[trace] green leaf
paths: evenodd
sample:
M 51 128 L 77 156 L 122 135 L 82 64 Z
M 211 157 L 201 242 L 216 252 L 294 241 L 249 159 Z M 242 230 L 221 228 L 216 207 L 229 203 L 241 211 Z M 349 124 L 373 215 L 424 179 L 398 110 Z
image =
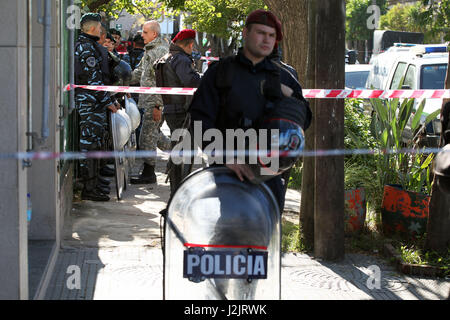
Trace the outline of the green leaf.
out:
M 426 159 L 422 165 L 421 164 L 421 169 L 424 169 L 428 167 L 434 158 L 434 154 L 432 152 Z
M 413 132 L 417 129 L 420 122 L 421 117 L 423 113 L 423 108 L 424 110 L 426 100 L 424 99 L 423 99 L 419 106 L 418 110 L 416 112 L 411 125 L 411 129 Z
M 425 121 L 425 125 L 429 123 L 431 121 L 437 118 L 438 115 L 440 115 L 441 110 L 439 109 L 428 115 Z
M 399 114 L 399 127 L 402 132 L 406 126 L 411 116 L 413 108 L 414 103 L 414 99 L 408 99 L 404 101 L 403 101 Z
M 381 137 L 381 141 L 384 148 L 388 147 L 387 146 L 388 138 L 388 129 L 386 128 L 383 132 Z
M 388 116 L 387 109 L 383 103 L 378 99 L 371 99 L 371 101 L 372 105 L 380 119 L 383 123 L 387 123 L 388 121 Z

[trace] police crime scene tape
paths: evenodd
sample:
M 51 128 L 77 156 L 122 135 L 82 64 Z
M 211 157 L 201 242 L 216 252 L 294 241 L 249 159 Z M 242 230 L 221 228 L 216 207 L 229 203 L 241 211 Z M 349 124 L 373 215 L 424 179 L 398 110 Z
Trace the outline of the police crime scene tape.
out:
M 157 151 L 150 151 L 141 150 L 137 151 L 101 151 L 79 152 L 43 152 L 45 151 L 32 152 L 0 153 L 0 160 L 79 160 L 92 158 L 97 159 L 120 158 L 132 158 L 136 159 L 151 158 L 157 158 L 163 155 L 169 155 L 172 157 L 198 157 L 202 155 L 196 150 L 185 150 L 181 151 L 161 150 L 161 153 Z M 383 155 L 406 154 L 436 154 L 442 151 L 446 152 L 450 152 L 441 148 L 426 148 L 420 149 L 404 148 L 402 149 L 340 149 L 318 150 L 309 150 L 285 152 L 279 157 L 324 157 L 356 155 Z M 253 152 L 245 151 L 239 152 L 233 151 L 233 155 L 238 156 L 247 156 L 255 154 L 270 158 L 265 151 L 260 150 Z M 226 154 L 226 151 L 222 152 L 216 150 L 214 156 L 219 157 Z
M 450 89 L 428 90 L 374 90 L 366 89 L 362 90 L 340 89 L 302 89 L 303 96 L 308 99 L 343 99 L 350 98 L 373 99 L 391 99 L 396 98 L 405 99 L 409 98 L 424 99 L 450 99 Z M 113 86 L 102 86 L 80 85 L 68 84 L 64 90 L 69 91 L 78 88 L 96 91 L 103 91 L 119 93 L 161 94 L 180 95 L 193 95 L 198 88 L 176 88 L 154 87 Z
M 336 89 L 302 89 L 305 98 L 328 99 L 361 98 L 369 99 L 376 98 L 380 99 L 405 98 L 446 99 L 450 98 L 450 89 L 442 90 L 358 90 Z M 125 151 L 121 152 L 115 151 L 73 152 L 30 152 L 0 153 L 0 160 L 8 160 L 12 159 L 21 160 L 77 160 L 91 158 L 103 159 L 120 157 L 123 158 L 156 158 L 160 156 L 156 151 Z M 341 149 L 304 151 L 283 153 L 282 157 L 323 157 L 336 156 L 359 155 L 398 154 L 436 154 L 444 149 L 436 148 L 414 149 L 408 148 L 406 149 L 379 150 L 371 149 Z M 104 91 L 122 93 L 165 94 L 178 95 L 193 95 L 197 89 L 195 88 L 170 88 L 148 87 L 112 86 L 69 85 L 64 88 L 68 91 L 80 88 L 97 91 Z M 190 150 L 185 150 L 180 153 L 173 153 L 169 150 L 162 153 L 180 157 L 187 156 L 187 157 L 196 156 L 198 151 Z M 219 156 L 216 150 L 216 156 Z M 245 155 L 249 155 L 248 151 Z

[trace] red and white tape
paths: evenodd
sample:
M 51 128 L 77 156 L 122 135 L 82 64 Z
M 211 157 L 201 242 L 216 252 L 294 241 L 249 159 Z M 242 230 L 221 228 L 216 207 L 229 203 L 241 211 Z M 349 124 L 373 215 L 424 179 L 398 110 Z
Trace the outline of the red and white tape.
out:
M 214 61 L 218 61 L 221 59 L 218 57 L 210 57 L 202 56 L 200 60 Z
M 85 90 L 104 91 L 120 93 L 130 93 L 153 94 L 160 94 L 183 95 L 193 95 L 197 88 L 175 88 L 153 87 L 142 87 L 120 86 L 100 86 L 78 85 L 67 85 L 65 89 L 67 91 L 78 88 L 87 89 Z
M 372 98 L 386 99 L 399 98 L 436 99 L 450 99 L 450 89 L 434 90 L 371 90 L 367 89 L 363 90 L 331 89 L 302 89 L 305 98 L 312 99 L 332 99 L 355 98 L 363 98 L 367 99 Z M 99 86 L 77 85 L 67 85 L 65 89 L 67 91 L 77 88 L 98 91 L 104 91 L 120 93 L 131 93 L 154 94 L 187 95 L 193 95 L 198 88 L 175 88 L 153 87 L 141 87 L 119 86 Z
M 367 90 L 369 89 L 361 90 L 323 89 L 303 89 L 303 94 L 305 98 L 314 98 L 318 99 L 331 98 L 372 98 L 387 99 L 398 98 L 437 99 L 450 98 L 450 89 L 444 90 L 385 90 L 387 91 L 379 90 Z

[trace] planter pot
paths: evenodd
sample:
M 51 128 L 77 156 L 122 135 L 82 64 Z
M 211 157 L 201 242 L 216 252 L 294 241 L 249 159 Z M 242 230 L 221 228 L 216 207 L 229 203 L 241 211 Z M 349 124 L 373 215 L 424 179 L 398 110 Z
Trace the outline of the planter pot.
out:
M 411 238 L 421 235 L 426 231 L 426 226 L 428 217 L 430 196 L 420 193 L 403 190 L 400 186 L 394 185 L 385 185 L 384 190 L 383 201 L 381 210 L 383 231 L 385 235 L 399 234 L 406 237 Z
M 364 188 L 357 188 L 359 189 L 345 190 L 345 208 L 346 206 L 345 215 L 345 233 L 355 233 L 360 232 L 363 228 L 365 222 L 366 216 L 366 197 Z

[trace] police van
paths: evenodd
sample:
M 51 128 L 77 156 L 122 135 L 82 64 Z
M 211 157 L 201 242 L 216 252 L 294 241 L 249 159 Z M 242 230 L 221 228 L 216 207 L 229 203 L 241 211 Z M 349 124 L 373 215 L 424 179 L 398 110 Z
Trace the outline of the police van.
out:
M 448 58 L 447 45 L 424 45 L 402 44 L 396 44 L 385 52 L 379 55 L 373 62 L 373 67 L 366 83 L 366 88 L 385 90 L 392 90 L 401 89 L 408 90 L 431 89 L 444 89 L 445 78 L 448 65 Z M 437 147 L 439 142 L 441 130 L 439 115 L 426 126 L 426 136 L 425 145 L 429 147 Z M 423 123 L 428 115 L 441 109 L 442 103 L 442 99 L 427 99 L 425 105 L 421 121 Z M 406 131 L 408 140 L 414 137 L 416 133 Z M 416 109 L 423 99 L 416 99 L 414 108 Z

